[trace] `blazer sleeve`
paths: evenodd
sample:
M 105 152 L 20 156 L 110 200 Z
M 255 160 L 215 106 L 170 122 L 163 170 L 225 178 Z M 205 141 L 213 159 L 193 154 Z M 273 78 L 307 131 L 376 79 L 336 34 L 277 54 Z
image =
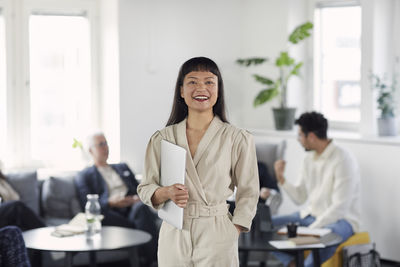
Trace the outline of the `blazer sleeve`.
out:
M 249 231 L 251 226 L 252 220 L 256 214 L 256 210 L 259 197 L 259 181 L 257 164 L 255 146 L 252 136 L 248 132 L 241 130 L 234 140 L 232 155 L 232 168 L 233 180 L 237 190 L 235 204 L 236 206 L 233 217 L 232 222 L 245 228 L 245 231 Z
M 77 191 L 80 204 L 83 210 L 84 210 L 87 199 L 87 194 L 89 194 L 90 190 L 88 185 L 87 182 L 87 171 L 85 170 L 80 172 L 76 175 L 74 180 Z
M 160 132 L 158 131 L 151 137 L 147 147 L 144 166 L 144 172 L 142 180 L 137 189 L 138 194 L 143 203 L 155 209 L 161 209 L 164 204 L 157 205 L 153 205 L 151 199 L 154 193 L 160 187 L 160 159 L 161 143 L 162 137 Z
M 99 202 L 102 211 L 108 209 L 108 194 L 104 187 L 103 187 L 97 183 L 94 171 L 96 171 L 91 169 L 87 169 L 77 174 L 75 178 L 75 184 L 77 189 L 80 202 L 82 208 L 84 211 L 87 199 L 87 194 L 99 194 Z

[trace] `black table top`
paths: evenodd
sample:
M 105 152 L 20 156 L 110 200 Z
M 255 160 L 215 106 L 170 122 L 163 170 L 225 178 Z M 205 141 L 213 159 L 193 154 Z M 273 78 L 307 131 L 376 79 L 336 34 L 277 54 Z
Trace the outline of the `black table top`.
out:
M 308 250 L 313 250 L 317 248 L 311 246 L 309 247 L 305 246 L 301 246 L 301 248 L 297 248 L 279 249 L 271 245 L 268 241 L 277 240 L 286 240 L 288 235 L 282 235 L 272 231 L 270 232 L 256 232 L 242 233 L 239 238 L 239 251 L 278 251 L 276 250 L 285 251 Z M 334 233 L 330 233 L 320 238 L 322 243 L 327 247 L 337 245 L 342 242 L 342 237 Z
M 103 226 L 100 234 L 96 234 L 92 239 L 87 239 L 85 233 L 67 237 L 57 237 L 50 235 L 54 231 L 54 227 L 49 227 L 39 228 L 23 232 L 23 237 L 27 248 L 44 251 L 82 252 L 87 251 L 118 250 L 119 249 L 128 248 L 144 244 L 151 240 L 151 235 L 148 233 L 143 231 L 120 227 L 108 226 Z

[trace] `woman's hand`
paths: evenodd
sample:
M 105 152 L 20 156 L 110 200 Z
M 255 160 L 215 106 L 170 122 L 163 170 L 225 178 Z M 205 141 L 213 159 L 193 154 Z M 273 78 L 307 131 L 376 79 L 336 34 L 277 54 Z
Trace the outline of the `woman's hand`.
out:
M 189 199 L 188 190 L 186 186 L 181 184 L 174 184 L 172 185 L 167 187 L 168 189 L 168 198 L 172 200 L 176 205 L 182 208 L 185 208 Z
M 174 184 L 170 186 L 161 187 L 156 190 L 151 199 L 153 205 L 159 205 L 165 202 L 170 199 L 177 205 L 182 208 L 185 208 L 188 201 L 189 196 L 188 194 L 188 190 L 186 186 L 181 184 Z
M 237 230 L 239 235 L 241 235 L 239 234 L 245 230 L 244 227 L 240 226 L 241 225 L 234 224 L 234 226 L 235 226 Z

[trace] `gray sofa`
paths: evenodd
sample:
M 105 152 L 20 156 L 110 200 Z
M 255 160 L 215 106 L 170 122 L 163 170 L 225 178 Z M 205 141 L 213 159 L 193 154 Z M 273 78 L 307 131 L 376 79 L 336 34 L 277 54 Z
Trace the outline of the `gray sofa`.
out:
M 36 172 L 18 172 L 5 174 L 9 182 L 14 189 L 19 193 L 21 200 L 38 215 L 39 215 L 48 226 L 54 226 L 69 222 L 76 214 L 82 211 L 80 206 L 76 189 L 73 180 L 75 173 L 64 174 L 57 176 L 51 175 L 42 179 L 38 180 Z M 126 251 L 112 251 L 110 252 L 105 251 L 97 253 L 97 262 L 101 263 L 121 260 L 129 258 Z M 52 266 L 50 267 L 64 266 L 64 253 L 59 252 L 55 253 L 43 253 L 43 267 Z M 75 255 L 73 261 L 75 265 L 81 265 L 89 263 L 88 253 L 80 253 Z

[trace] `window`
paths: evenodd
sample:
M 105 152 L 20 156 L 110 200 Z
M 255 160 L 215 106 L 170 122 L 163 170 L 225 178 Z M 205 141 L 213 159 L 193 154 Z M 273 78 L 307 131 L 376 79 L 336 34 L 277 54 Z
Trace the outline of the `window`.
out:
M 0 160 L 5 158 L 6 146 L 6 136 L 7 132 L 6 113 L 7 115 L 6 108 L 7 108 L 6 101 L 7 96 L 6 91 L 6 81 L 7 83 L 6 74 L 6 55 L 5 32 L 5 28 L 4 17 L 1 7 L 0 10 L 0 148 L 4 148 L 0 150 Z
M 73 138 L 82 140 L 87 130 L 99 127 L 100 117 L 98 110 L 100 99 L 98 85 L 98 64 L 94 63 L 98 44 L 97 22 L 97 0 L 64 0 L 52 1 L 32 0 L 26 1 L 0 0 L 0 158 L 8 168 L 38 168 L 42 167 L 79 168 L 85 163 L 80 150 L 72 148 Z
M 360 123 L 361 87 L 361 7 L 358 5 L 349 6 L 327 5 L 319 4 L 315 11 L 315 35 L 314 64 L 315 68 L 314 85 L 315 90 L 314 97 L 314 102 L 315 108 L 325 114 L 329 121 L 347 123 Z
M 82 131 L 91 126 L 91 92 L 91 68 L 89 20 L 84 15 L 68 15 L 36 14 L 30 14 L 29 23 L 30 103 L 31 159 L 51 163 L 55 160 L 66 160 L 65 156 L 71 155 L 71 146 L 73 138 L 80 136 Z M 63 159 L 55 157 L 53 155 L 64 155 Z

